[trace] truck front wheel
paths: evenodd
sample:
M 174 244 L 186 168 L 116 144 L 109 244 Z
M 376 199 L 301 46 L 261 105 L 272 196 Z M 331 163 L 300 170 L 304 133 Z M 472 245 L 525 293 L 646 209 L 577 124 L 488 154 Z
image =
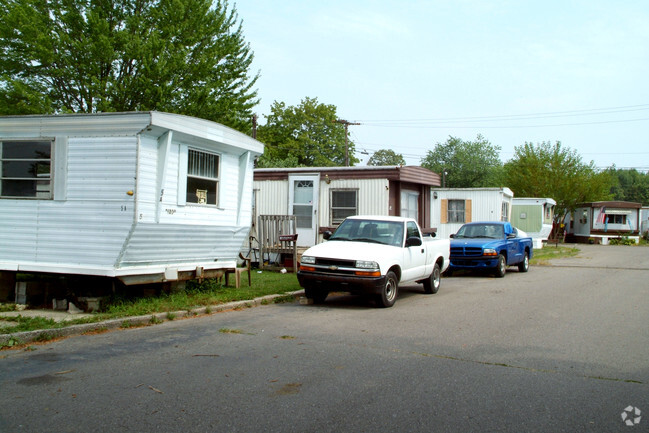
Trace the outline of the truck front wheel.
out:
M 498 258 L 498 262 L 497 266 L 495 270 L 495 276 L 499 278 L 501 278 L 505 276 L 507 267 L 506 260 L 505 256 L 503 254 L 499 254 Z
M 328 292 L 324 290 L 320 290 L 309 286 L 310 287 L 305 287 L 305 294 L 306 298 L 311 299 L 314 304 L 320 304 L 324 302 L 328 295 Z
M 389 271 L 386 276 L 386 281 L 381 291 L 377 296 L 377 303 L 379 307 L 385 308 L 392 307 L 395 303 L 398 292 L 398 280 L 395 273 L 391 271 Z
M 430 294 L 434 294 L 438 292 L 441 282 L 441 272 L 439 264 L 435 263 L 433 270 L 430 276 L 425 280 L 423 284 L 425 293 Z

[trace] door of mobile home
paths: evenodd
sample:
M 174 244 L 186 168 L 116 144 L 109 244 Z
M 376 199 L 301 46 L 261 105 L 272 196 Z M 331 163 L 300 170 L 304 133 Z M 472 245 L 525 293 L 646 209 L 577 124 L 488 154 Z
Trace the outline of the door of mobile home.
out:
M 289 213 L 297 217 L 297 231 L 298 235 L 297 246 L 310 246 L 315 245 L 317 237 L 317 223 L 319 188 L 319 174 L 308 174 L 306 175 L 297 175 L 289 176 Z

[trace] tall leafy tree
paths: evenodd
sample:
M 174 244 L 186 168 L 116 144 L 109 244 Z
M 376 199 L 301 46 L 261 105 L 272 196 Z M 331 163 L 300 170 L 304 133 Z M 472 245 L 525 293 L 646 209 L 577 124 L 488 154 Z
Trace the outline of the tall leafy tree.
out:
M 305 97 L 298 106 L 288 106 L 283 102 L 274 102 L 271 107 L 271 113 L 265 116 L 267 123 L 258 128 L 257 138 L 266 145 L 264 153 L 258 162 L 258 167 L 285 166 L 345 166 L 346 146 L 351 166 L 360 161 L 354 155 L 355 144 L 345 137 L 345 127 L 337 121 L 336 106 L 321 103 L 315 98 Z
M 374 153 L 369 159 L 367 163 L 368 166 L 392 166 L 396 165 L 401 166 L 407 165 L 402 155 L 397 153 L 390 149 L 381 149 Z
M 445 186 L 459 188 L 500 186 L 500 182 L 502 171 L 502 163 L 499 158 L 500 147 L 493 145 L 479 133 L 474 141 L 465 141 L 459 138 L 450 136 L 445 143 L 437 143 L 433 150 L 428 151 L 426 156 L 421 161 L 421 165 L 437 173 L 445 173 Z
M 560 221 L 580 203 L 595 201 L 606 200 L 611 197 L 610 191 L 612 180 L 609 173 L 596 170 L 593 160 L 586 165 L 576 151 L 562 146 L 560 141 L 554 143 L 543 142 L 536 145 L 527 142 L 523 145 L 515 147 L 514 157 L 504 165 L 505 179 L 507 186 L 511 188 L 517 197 L 546 197 L 553 198 L 557 203 L 555 210 L 556 219 Z
M 613 184 L 610 191 L 613 195 L 613 199 L 623 201 L 637 202 L 645 205 L 649 205 L 649 173 L 641 173 L 634 169 L 617 169 L 614 165 L 607 170 L 613 179 Z
M 191 115 L 216 121 L 243 131 L 249 130 L 252 107 L 257 104 L 255 85 L 258 75 L 248 75 L 253 55 L 245 40 L 235 8 L 230 9 L 227 1 L 197 0 L 1 0 L 0 5 L 0 51 L 0 114 L 157 110 Z

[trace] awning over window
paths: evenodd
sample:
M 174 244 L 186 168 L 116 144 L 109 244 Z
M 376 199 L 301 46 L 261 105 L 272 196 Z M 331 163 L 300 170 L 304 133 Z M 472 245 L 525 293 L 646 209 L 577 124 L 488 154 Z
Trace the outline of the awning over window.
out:
M 604 213 L 608 215 L 629 215 L 633 212 L 631 210 L 613 209 L 606 209 Z

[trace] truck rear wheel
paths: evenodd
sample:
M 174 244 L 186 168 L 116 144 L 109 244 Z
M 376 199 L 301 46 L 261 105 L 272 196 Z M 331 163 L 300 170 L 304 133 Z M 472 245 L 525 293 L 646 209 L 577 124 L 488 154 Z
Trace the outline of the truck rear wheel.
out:
M 498 264 L 495 270 L 495 276 L 499 278 L 501 278 L 505 276 L 507 267 L 506 260 L 505 256 L 503 254 L 499 254 L 498 259 Z
M 377 295 L 376 301 L 379 307 L 385 308 L 392 307 L 396 300 L 398 292 L 398 280 L 394 272 L 389 271 L 386 276 L 386 281 L 382 289 L 380 294 Z
M 518 265 L 519 272 L 527 272 L 529 269 L 529 255 L 527 251 L 524 254 L 524 258 L 522 262 Z
M 435 263 L 433 270 L 430 276 L 425 280 L 423 284 L 425 293 L 430 294 L 434 294 L 438 292 L 441 282 L 441 272 L 439 264 Z

